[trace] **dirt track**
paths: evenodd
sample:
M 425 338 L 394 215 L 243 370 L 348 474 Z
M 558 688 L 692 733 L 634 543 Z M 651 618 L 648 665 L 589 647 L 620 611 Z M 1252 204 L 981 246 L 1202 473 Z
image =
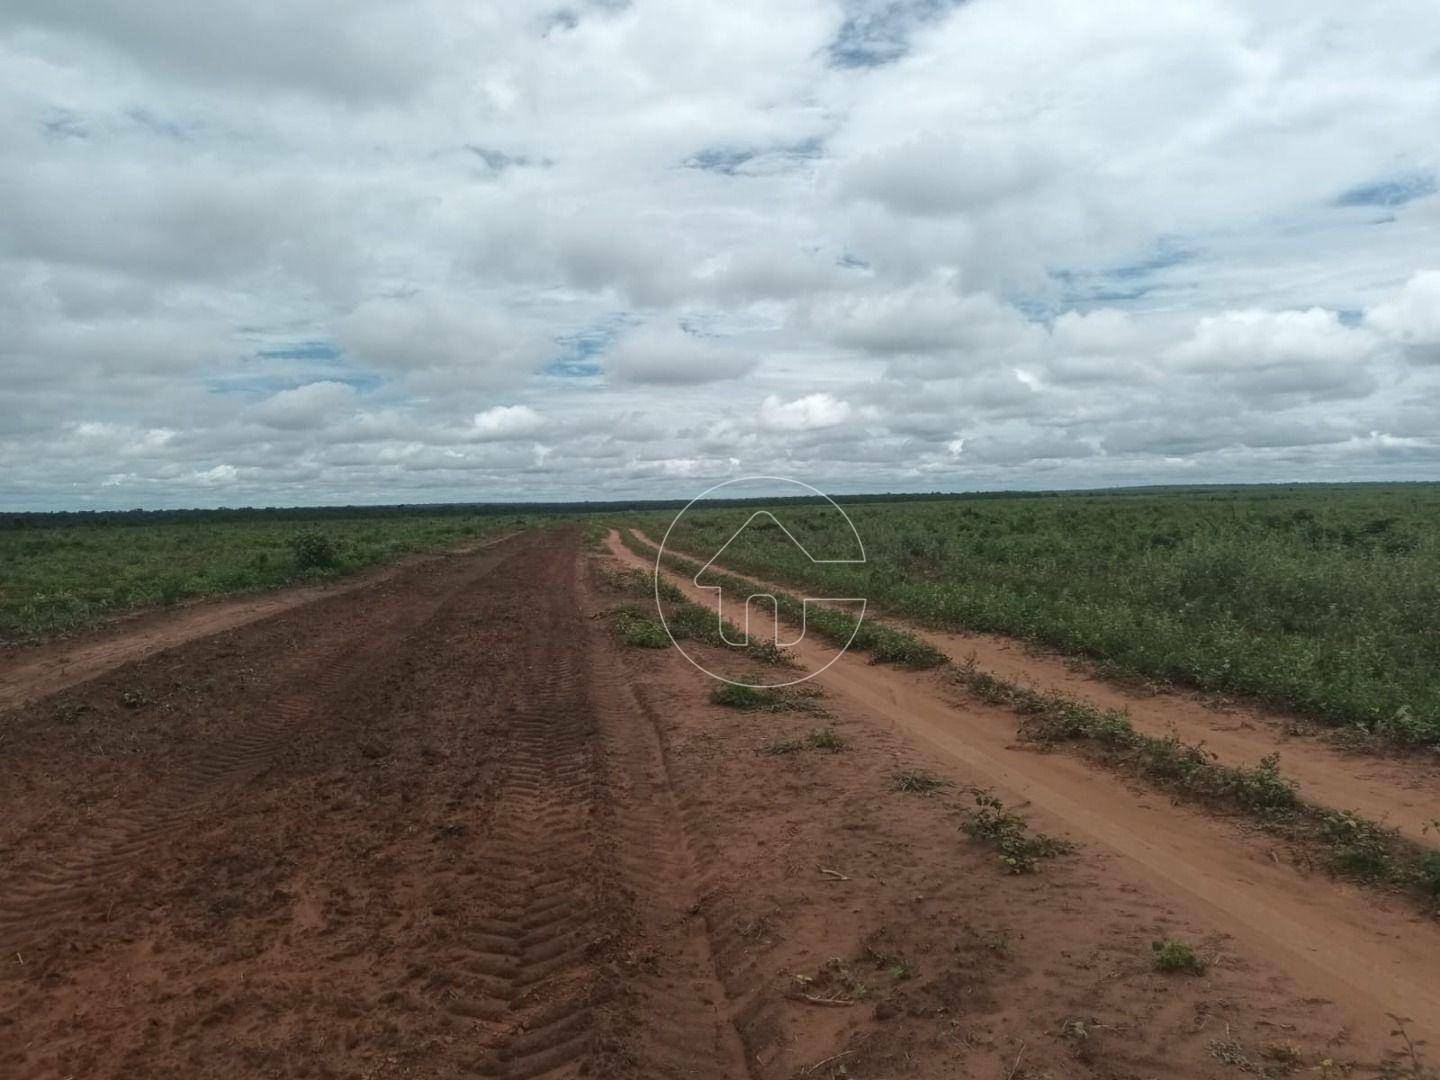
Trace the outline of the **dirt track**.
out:
M 994 635 L 950 633 L 919 626 L 872 608 L 870 613 L 907 630 L 958 663 L 973 658 L 978 667 L 1005 680 L 1063 694 L 1106 708 L 1125 711 L 1135 729 L 1154 736 L 1175 735 L 1190 743 L 1201 743 L 1223 763 L 1252 765 L 1270 753 L 1282 755 L 1286 775 L 1297 782 L 1302 795 L 1313 802 L 1338 809 L 1358 811 L 1370 819 L 1391 826 L 1416 843 L 1440 849 L 1440 761 L 1414 756 L 1406 758 L 1350 753 L 1330 743 L 1296 734 L 1314 727 L 1301 720 L 1241 702 L 1210 703 L 1193 694 L 1124 687 L 1095 676 L 1063 657 L 1044 654 L 1019 642 Z M 777 585 L 727 569 L 728 573 L 774 590 Z M 654 539 L 637 530 L 638 535 L 654 546 Z
M 986 781 L 982 769 L 892 727 L 893 705 L 852 700 L 839 691 L 821 702 L 849 748 L 837 754 L 762 755 L 761 745 L 814 727 L 815 716 L 737 714 L 708 703 L 709 683 L 672 650 L 623 650 L 598 614 L 613 602 L 570 529 L 513 539 L 485 552 L 415 565 L 380 581 L 136 659 L 0 719 L 0 1076 L 12 1077 L 899 1076 L 1220 1076 L 1237 1053 L 1256 1063 L 1292 1047 L 1307 1062 L 1376 1058 L 1383 1040 L 1368 1016 L 1314 999 L 1344 995 L 1314 990 L 1199 904 L 1097 845 L 1019 878 L 955 831 L 963 785 Z M 1150 941 L 1183 936 L 1213 961 L 1202 979 L 1153 972 Z M 926 798 L 894 793 L 889 778 L 898 768 L 928 768 L 957 782 L 953 793 Z
M 919 676 L 867 664 L 861 656 L 844 656 L 815 680 L 938 754 L 979 773 L 983 780 L 1043 810 L 1055 828 L 1108 848 L 1125 860 L 1127 872 L 1179 898 L 1317 994 L 1335 998 L 1378 1040 L 1391 1014 L 1412 1017 L 1427 1038 L 1440 1037 L 1440 926 L 1398 902 L 1285 865 L 1263 838 L 1250 839 L 1199 812 L 1165 804 L 1164 796 L 1124 789 L 1076 758 L 1042 754 L 1014 744 L 1014 719 L 1008 712 L 971 699 L 960 703 L 940 675 Z M 805 639 L 794 650 L 809 669 L 825 665 L 833 650 Z M 613 531 L 608 542 L 613 555 L 638 568 L 653 570 L 653 563 L 626 550 Z M 714 596 L 678 575 L 666 575 L 696 603 L 712 605 Z
M 315 601 L 379 583 L 415 565 L 444 556 L 417 554 L 334 583 L 284 588 L 270 593 L 198 602 L 179 608 L 167 608 L 121 617 L 114 624 L 83 636 L 37 648 L 9 647 L 0 666 L 0 710 L 14 708 L 172 646 L 252 623 Z M 503 542 L 508 536 L 492 538 L 467 549 L 473 552 Z

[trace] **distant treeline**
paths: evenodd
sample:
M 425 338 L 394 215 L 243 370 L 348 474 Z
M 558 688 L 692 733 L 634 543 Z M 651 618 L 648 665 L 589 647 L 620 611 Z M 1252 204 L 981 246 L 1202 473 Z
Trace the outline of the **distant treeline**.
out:
M 561 516 L 681 509 L 691 501 L 684 499 L 563 502 L 493 503 L 435 503 L 301 507 L 228 507 L 200 509 L 16 512 L 0 515 L 0 531 L 79 525 L 109 526 L 260 521 L 306 521 L 385 519 L 422 516 L 554 515 Z M 843 504 L 1032 499 L 1179 497 L 1190 499 L 1219 499 L 1281 497 L 1290 493 L 1363 488 L 1402 490 L 1423 484 L 1392 483 L 1384 484 L 1280 484 L 1137 487 L 1058 491 L 1031 491 L 884 493 L 833 495 L 834 502 Z M 706 507 L 723 508 L 786 504 L 803 505 L 823 502 L 819 496 L 762 497 L 706 500 Z

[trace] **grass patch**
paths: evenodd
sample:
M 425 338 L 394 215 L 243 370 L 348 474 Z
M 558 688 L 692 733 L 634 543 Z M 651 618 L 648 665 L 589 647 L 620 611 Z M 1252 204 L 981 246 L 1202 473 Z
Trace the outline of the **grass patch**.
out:
M 1066 841 L 1031 831 L 1025 819 L 1005 808 L 1002 801 L 987 791 L 976 791 L 974 808 L 966 811 L 960 828 L 973 840 L 995 849 L 1009 872 L 1016 874 L 1035 872 L 1040 860 L 1064 854 L 1073 850 L 1073 845 Z
M 631 607 L 624 607 L 613 610 L 612 617 L 618 634 L 622 642 L 628 646 L 642 648 L 664 648 L 670 645 L 671 641 L 664 628 L 657 620 Z
M 123 613 L 200 599 L 336 579 L 412 552 L 441 550 L 481 542 L 538 523 L 537 516 L 381 507 L 304 511 L 248 511 L 244 510 L 98 513 L 93 515 L 20 515 L 0 521 L 0 643 L 28 643 L 89 628 Z
M 622 610 L 654 623 L 669 645 L 671 635 L 675 641 L 690 641 L 736 650 L 753 662 L 771 666 L 794 666 L 793 656 L 770 641 L 754 641 L 743 647 L 732 646 L 728 642 L 741 640 L 741 633 L 730 623 L 721 624 L 713 612 L 686 599 L 680 589 L 662 578 L 657 584 L 652 574 L 638 569 L 600 563 L 598 572 L 603 585 L 611 591 L 638 598 L 658 597 L 665 606 L 665 624 L 661 625 L 653 611 L 627 604 Z
M 1399 746 L 1440 746 L 1440 623 L 1440 484 L 1218 487 L 1033 495 L 974 495 L 941 499 L 845 500 L 845 510 L 865 543 L 866 564 L 815 567 L 779 529 L 747 528 L 726 547 L 726 566 L 810 594 L 866 596 L 876 605 L 931 626 L 1004 634 L 1099 663 L 1112 672 L 1267 702 L 1324 724 Z M 758 507 L 692 509 L 672 530 L 668 547 L 681 552 L 715 552 Z M 786 502 L 774 511 L 808 551 L 844 552 L 850 529 L 829 507 Z M 669 524 L 671 513 L 630 516 L 652 535 Z
M 1175 939 L 1165 939 L 1152 942 L 1153 965 L 1156 970 L 1166 974 L 1182 973 L 1198 976 L 1204 974 L 1207 968 L 1206 962 L 1196 954 L 1191 946 Z
M 710 692 L 711 703 L 745 711 L 817 711 L 817 707 L 809 696 L 789 689 L 747 685 L 743 683 L 722 683 Z M 759 678 L 754 675 L 745 675 L 744 679 L 752 681 Z
M 892 779 L 892 788 L 896 791 L 905 793 L 927 795 L 951 786 L 953 782 L 947 779 L 935 777 L 922 772 L 903 772 L 895 775 Z
M 1295 783 L 1281 774 L 1279 754 L 1266 756 L 1254 765 L 1226 765 L 1201 746 L 1185 743 L 1174 737 L 1156 737 L 1137 732 L 1123 712 L 1103 709 L 1082 701 L 1014 684 L 980 670 L 972 663 L 955 666 L 956 678 L 988 702 L 1008 707 L 1020 714 L 1020 738 L 1044 745 L 1076 743 L 1102 762 L 1208 806 L 1242 814 L 1291 842 L 1336 875 L 1366 884 L 1395 887 L 1408 891 L 1433 908 L 1440 899 L 1440 856 L 1405 839 L 1399 834 L 1350 811 L 1337 811 L 1309 804 L 1300 798 Z
M 871 618 L 859 619 L 847 610 L 812 604 L 807 607 L 801 599 L 784 592 L 772 592 L 781 618 L 794 625 L 802 625 L 828 643 L 868 653 L 874 663 L 892 663 L 913 670 L 923 670 L 938 667 L 949 662 L 943 653 L 911 634 L 884 625 Z M 720 586 L 745 594 L 754 588 L 753 584 L 731 575 L 717 572 L 712 567 L 706 579 Z M 666 567 L 691 578 L 701 570 L 700 564 L 667 552 L 662 561 Z M 649 558 L 655 557 L 656 549 L 638 538 L 630 529 L 622 529 L 622 541 L 631 551 Z
M 830 727 L 811 730 L 805 737 L 773 741 L 764 745 L 760 749 L 761 753 L 774 756 L 792 754 L 807 750 L 812 750 L 832 753 L 841 751 L 847 748 L 847 743 Z

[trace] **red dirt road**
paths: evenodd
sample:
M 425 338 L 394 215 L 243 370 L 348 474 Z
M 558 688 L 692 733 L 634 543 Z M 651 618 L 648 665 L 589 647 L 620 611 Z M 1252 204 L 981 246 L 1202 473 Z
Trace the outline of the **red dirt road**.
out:
M 197 602 L 178 609 L 170 608 L 121 617 L 115 624 L 76 639 L 67 639 L 38 648 L 10 647 L 0 657 L 0 710 L 15 708 L 164 649 L 250 623 L 357 588 L 374 585 L 414 565 L 445 555 L 410 555 L 397 562 L 331 584 L 290 587 L 268 593 Z M 482 542 L 457 554 L 491 547 L 509 539 L 514 533 Z
M 1367 892 L 1285 864 L 1271 846 L 1201 812 L 1167 804 L 1165 797 L 1116 785 L 1112 777 L 1067 754 L 1042 754 L 1014 742 L 1014 717 L 1005 710 L 957 696 L 942 675 L 909 673 L 869 664 L 863 656 L 846 654 L 814 680 L 926 748 L 1042 811 L 1054 830 L 1106 848 L 1124 860 L 1122 872 L 1184 902 L 1192 913 L 1229 933 L 1315 995 L 1339 1000 L 1372 1048 L 1382 1046 L 1392 1014 L 1410 1017 L 1423 1038 L 1440 1039 L 1440 926 L 1396 898 Z M 811 671 L 830 660 L 832 649 L 806 639 L 794 650 Z M 608 544 L 613 555 L 640 570 L 653 571 L 653 563 L 626 550 L 612 531 Z M 711 606 L 715 597 L 677 574 L 665 573 L 695 603 Z
M 967 784 L 987 782 L 981 770 L 890 726 L 889 717 L 837 691 L 819 701 L 828 715 L 737 713 L 709 703 L 711 684 L 674 651 L 624 649 L 601 614 L 621 601 L 571 529 L 552 529 L 473 554 L 410 566 L 388 578 L 131 661 L 0 719 L 0 1077 L 612 1077 L 1201 1077 L 1229 1075 L 1236 1061 L 1301 1067 L 1379 1057 L 1368 1020 L 1327 1001 L 1205 910 L 1097 844 L 1018 877 L 956 830 Z M 1171 936 L 1193 942 L 1212 965 L 1202 978 L 1153 971 L 1150 941 Z M 758 753 L 823 723 L 845 740 L 842 752 Z M 893 790 L 898 769 L 925 769 L 955 784 L 930 798 Z
M 1175 735 L 1189 743 L 1201 743 L 1222 762 L 1251 766 L 1269 754 L 1281 754 L 1285 775 L 1297 782 L 1302 796 L 1317 804 L 1356 812 L 1394 828 L 1415 843 L 1440 849 L 1440 762 L 1432 756 L 1388 757 L 1347 751 L 1325 740 L 1296 734 L 1314 727 L 1299 719 L 1237 701 L 1218 706 L 1196 695 L 1179 692 L 1147 692 L 1110 683 L 1060 656 L 1044 654 L 1017 641 L 994 635 L 953 633 L 929 629 L 873 609 L 870 614 L 917 636 L 959 664 L 972 659 L 981 670 L 1016 683 L 1064 694 L 1107 709 L 1123 710 L 1138 731 L 1159 737 Z M 727 569 L 728 573 L 774 590 L 777 585 Z M 653 546 L 655 541 L 636 529 L 637 534 Z

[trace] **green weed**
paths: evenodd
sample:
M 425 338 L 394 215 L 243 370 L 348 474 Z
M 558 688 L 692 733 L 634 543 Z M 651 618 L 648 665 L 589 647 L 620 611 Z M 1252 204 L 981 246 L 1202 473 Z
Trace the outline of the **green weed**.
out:
M 829 752 L 837 752 L 845 749 L 848 745 L 830 726 L 812 731 L 805 738 L 807 748 Z
M 629 646 L 643 648 L 664 648 L 670 645 L 671 641 L 664 627 L 656 620 L 631 608 L 618 608 L 612 613 L 616 628 L 623 643 Z
M 813 711 L 816 706 L 807 698 L 782 688 L 773 688 L 749 685 L 742 683 L 722 683 L 711 692 L 710 701 L 715 704 L 746 711 Z M 759 677 L 752 675 L 742 677 L 751 680 Z
M 1009 872 L 1017 874 L 1033 872 L 1041 860 L 1072 851 L 1074 846 L 1066 841 L 1030 831 L 1028 824 L 1021 816 L 1006 810 L 1000 800 L 988 792 L 979 791 L 975 793 L 976 808 L 966 811 L 961 827 L 972 839 L 996 849 Z
M 1165 973 L 1184 973 L 1198 976 L 1204 974 L 1208 965 L 1189 945 L 1174 939 L 1166 939 L 1152 942 L 1153 963 L 1156 970 Z
M 892 780 L 892 786 L 896 791 L 914 794 L 931 794 L 941 789 L 952 785 L 952 781 L 920 772 L 906 772 L 896 774 Z
M 846 749 L 847 744 L 830 726 L 819 729 L 814 729 L 802 738 L 795 738 L 773 741 L 762 746 L 760 752 L 770 755 L 787 755 L 809 749 L 833 753 Z

